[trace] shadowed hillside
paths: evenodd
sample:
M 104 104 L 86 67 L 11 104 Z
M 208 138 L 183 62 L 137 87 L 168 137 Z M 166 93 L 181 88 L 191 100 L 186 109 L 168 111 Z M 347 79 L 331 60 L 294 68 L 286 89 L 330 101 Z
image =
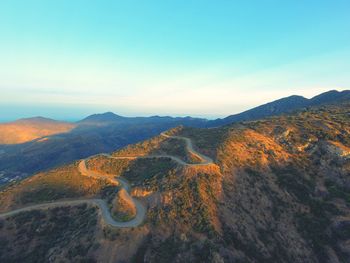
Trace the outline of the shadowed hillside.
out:
M 256 120 L 258 119 L 290 113 L 297 110 L 301 110 L 309 107 L 341 103 L 350 100 L 350 91 L 348 90 L 343 91 L 339 92 L 335 90 L 333 90 L 318 95 L 310 99 L 307 99 L 301 96 L 297 96 L 295 95 L 280 99 L 248 110 L 238 114 L 228 116 L 228 117 L 221 119 L 214 120 L 207 123 L 207 127 L 215 127 L 230 124 L 235 122 Z
M 76 123 L 62 123 L 40 117 L 22 120 L 7 124 L 0 124 L 0 185 L 24 178 L 38 172 L 56 167 L 97 153 L 110 152 L 128 145 L 148 139 L 164 131 L 180 125 L 187 127 L 215 127 L 243 121 L 255 120 L 271 116 L 276 116 L 316 106 L 341 103 L 350 100 L 350 91 L 330 91 L 321 94 L 311 99 L 306 99 L 300 96 L 292 96 L 262 105 L 242 113 L 211 121 L 204 119 L 187 117 L 179 118 L 154 116 L 148 117 L 125 117 L 109 112 L 101 114 L 94 114 Z M 196 156 L 186 156 L 190 159 Z
M 30 204 L 34 204 L 48 202 L 55 200 L 72 198 L 87 197 L 93 197 L 101 195 L 112 186 L 108 180 L 90 178 L 82 175 L 78 170 L 77 163 L 58 168 L 45 173 L 40 173 L 31 177 L 9 186 L 5 188 L 0 193 L 0 212 L 11 208 L 15 208 Z
M 185 118 L 160 117 L 156 116 L 150 117 L 137 117 L 133 118 L 123 117 L 110 113 L 92 115 L 81 121 L 74 124 L 67 124 L 71 127 L 76 127 L 69 132 L 48 136 L 43 139 L 36 140 L 18 144 L 6 145 L 0 145 L 0 185 L 29 176 L 37 172 L 45 170 L 99 153 L 110 152 L 123 147 L 129 144 L 138 142 L 147 139 L 160 133 L 161 132 L 179 125 L 201 126 L 206 120 L 187 117 Z M 44 126 L 36 125 L 37 129 L 44 129 L 39 131 L 45 132 Z M 20 132 L 13 134 L 11 131 L 11 136 L 22 136 Z M 1 125 L 0 127 L 0 137 L 1 135 Z M 41 118 L 38 122 L 42 123 Z
M 122 176 L 131 182 L 131 194 L 141 200 L 147 207 L 146 218 L 142 225 L 133 229 L 115 229 L 99 225 L 95 233 L 97 245 L 80 241 L 83 246 L 91 245 L 86 251 L 97 262 L 111 260 L 118 262 L 302 262 L 348 262 L 350 258 L 349 236 L 350 214 L 350 182 L 348 177 L 350 166 L 350 105 L 345 104 L 340 106 L 330 106 L 306 110 L 296 114 L 237 124 L 214 129 L 178 128 L 166 133 L 190 138 L 197 151 L 214 159 L 215 164 L 185 166 L 166 158 L 132 159 L 115 159 L 105 156 L 92 157 L 87 164 L 90 169 L 111 176 Z M 175 155 L 182 159 L 186 158 L 181 142 L 160 136 L 115 152 L 112 157 L 143 155 L 148 156 L 160 154 Z M 16 203 L 23 194 L 28 192 L 40 197 L 40 192 L 32 191 L 33 183 L 26 180 L 21 184 L 2 191 L 1 199 Z M 59 171 L 65 171 L 68 167 L 32 178 L 47 191 L 57 188 L 65 178 Z M 103 192 L 99 190 L 91 194 L 102 194 L 112 202 L 117 191 L 108 186 Z M 12 225 L 12 236 L 19 231 L 28 231 L 30 224 L 26 228 Z M 46 176 L 58 178 L 55 184 L 42 183 Z M 25 248 L 26 254 L 36 250 L 30 246 Z M 8 228 L 12 219 L 1 224 Z M 16 240 L 15 246 L 21 246 Z M 32 233 L 37 238 L 43 238 Z
M 225 252 L 232 255 L 231 260 L 237 259 L 255 262 L 348 262 L 350 258 L 349 248 L 350 184 L 348 176 L 350 171 L 349 161 L 350 105 L 344 105 L 340 107 L 335 106 L 316 109 L 293 115 L 234 125 L 223 128 L 226 132 L 215 154 L 215 158 L 220 166 L 222 174 L 223 197 L 219 206 L 223 232 L 223 246 L 232 248 Z M 203 136 L 215 138 L 216 134 L 215 130 L 185 130 L 180 133 L 184 135 L 192 135 L 195 142 L 199 142 L 200 150 L 209 152 L 212 145 L 201 141 Z

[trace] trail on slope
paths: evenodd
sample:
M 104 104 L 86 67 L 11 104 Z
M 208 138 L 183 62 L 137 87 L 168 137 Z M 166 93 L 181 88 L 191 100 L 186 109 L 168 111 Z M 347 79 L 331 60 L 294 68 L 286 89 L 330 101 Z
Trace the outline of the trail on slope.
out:
M 110 183 L 120 187 L 125 190 L 125 193 L 130 201 L 136 206 L 136 216 L 131 220 L 126 222 L 116 221 L 112 216 L 110 212 L 106 201 L 102 199 L 87 199 L 65 200 L 39 204 L 29 206 L 6 212 L 0 214 L 0 218 L 4 218 L 18 214 L 18 213 L 41 209 L 47 209 L 64 206 L 72 206 L 82 204 L 90 204 L 99 208 L 104 223 L 113 227 L 123 228 L 127 228 L 139 226 L 143 222 L 146 212 L 146 208 L 141 202 L 130 195 L 131 188 L 129 182 L 125 179 L 120 177 L 116 178 L 111 178 L 102 173 L 90 170 L 86 166 L 86 160 L 96 156 L 104 156 L 115 159 L 138 159 L 161 158 L 169 158 L 183 166 L 194 166 L 209 165 L 214 163 L 212 159 L 194 150 L 191 139 L 180 136 L 171 136 L 161 132 L 161 136 L 183 140 L 185 141 L 187 151 L 196 156 L 201 160 L 201 163 L 195 164 L 190 164 L 185 162 L 176 156 L 168 155 L 131 156 L 121 156 L 115 157 L 108 154 L 101 154 L 95 155 L 81 161 L 77 167 L 82 175 L 97 179 L 104 179 L 109 181 Z

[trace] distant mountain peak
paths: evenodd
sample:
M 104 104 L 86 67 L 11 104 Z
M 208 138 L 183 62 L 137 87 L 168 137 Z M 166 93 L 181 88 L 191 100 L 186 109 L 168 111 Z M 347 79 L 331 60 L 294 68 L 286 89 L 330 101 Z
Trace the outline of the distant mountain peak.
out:
M 57 121 L 52 119 L 40 116 L 34 116 L 36 117 L 25 118 L 19 119 L 14 122 L 18 123 L 48 123 L 57 122 Z
M 331 90 L 320 94 L 310 99 L 304 98 L 303 96 L 295 95 L 283 98 L 261 105 L 238 114 L 231 115 L 223 119 L 219 119 L 215 120 L 209 122 L 207 126 L 210 127 L 220 126 L 237 122 L 244 121 L 248 121 L 260 119 L 272 116 L 276 116 L 305 108 L 312 106 L 318 106 L 335 103 L 341 103 L 345 101 L 350 101 L 350 90 L 339 91 L 335 90 Z
M 0 124 L 0 144 L 17 144 L 29 142 L 41 138 L 54 135 L 68 132 L 75 128 L 76 125 L 72 123 L 54 120 L 49 118 L 47 118 L 40 116 L 35 117 L 19 119 L 13 122 L 3 123 Z
M 350 90 L 339 91 L 335 90 L 331 90 L 326 92 L 325 92 L 313 97 L 308 101 L 310 101 L 310 105 L 318 105 L 327 103 L 340 102 L 350 99 Z
M 93 114 L 87 117 L 80 121 L 78 122 L 82 123 L 86 123 L 95 122 L 93 123 L 100 122 L 111 122 L 119 120 L 126 118 L 125 117 L 118 115 L 112 112 L 104 112 L 106 113 Z

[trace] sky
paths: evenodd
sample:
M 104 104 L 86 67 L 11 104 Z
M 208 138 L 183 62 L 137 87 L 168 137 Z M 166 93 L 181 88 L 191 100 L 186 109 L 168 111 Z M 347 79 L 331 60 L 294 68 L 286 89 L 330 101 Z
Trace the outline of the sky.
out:
M 194 116 L 212 118 L 227 116 L 279 98 L 295 94 L 310 97 L 332 89 L 342 90 L 350 88 L 350 2 L 346 0 L 243 0 L 137 0 L 120 1 L 116 0 L 62 0 L 58 1 L 26 0 L 0 0 L 0 121 L 40 115 L 57 119 L 74 120 L 93 113 L 110 111 L 127 116 L 147 116 L 151 115 Z

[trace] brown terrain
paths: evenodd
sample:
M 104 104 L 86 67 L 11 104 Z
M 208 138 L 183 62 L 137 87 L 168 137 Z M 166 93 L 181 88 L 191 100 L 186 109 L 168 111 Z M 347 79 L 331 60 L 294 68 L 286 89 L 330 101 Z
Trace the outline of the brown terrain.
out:
M 23 119 L 13 122 L 0 124 L 0 144 L 16 144 L 28 142 L 36 139 L 40 139 L 44 140 L 46 136 L 68 132 L 72 130 L 76 125 L 71 123 L 55 121 L 50 119 L 39 117 Z
M 137 210 L 136 212 L 136 207 L 133 201 L 127 193 L 125 189 L 121 189 L 117 194 L 113 201 L 112 206 L 112 214 L 117 220 L 122 221 L 128 221 L 136 216 Z
M 39 172 L 45 171 L 83 159 L 98 153 L 111 152 L 131 144 L 151 138 L 166 130 L 180 125 L 203 126 L 206 120 L 193 118 L 183 118 L 161 117 L 157 116 L 149 117 L 123 117 L 109 112 L 101 114 L 95 114 L 75 123 L 68 123 L 56 121 L 40 117 L 19 120 L 14 122 L 4 124 L 0 124 L 0 185 L 2 185 L 23 179 Z
M 129 146 L 109 156 L 94 156 L 87 161 L 87 168 L 110 177 L 123 177 L 131 183 L 131 194 L 141 200 L 147 209 L 146 216 L 142 224 L 131 228 L 113 228 L 100 222 L 99 211 L 88 205 L 83 205 L 26 212 L 0 220 L 0 262 L 36 262 L 41 261 L 64 262 L 156 262 L 350 262 L 350 104 L 305 110 L 298 113 L 249 122 L 243 122 L 218 128 L 205 129 L 181 127 L 168 131 L 168 135 L 190 138 L 195 150 L 202 155 L 209 157 L 215 161 L 201 166 L 188 150 L 183 140 L 160 135 L 144 142 Z M 112 211 L 122 209 L 126 220 L 133 216 L 134 210 L 132 203 L 118 187 L 112 186 L 106 178 L 90 178 L 79 173 L 78 163 L 48 171 L 2 189 L 0 196 L 0 208 L 3 212 L 30 204 L 65 199 L 101 197 L 110 203 Z M 158 155 L 173 156 L 191 165 L 184 165 L 170 158 L 159 158 Z M 117 157 L 142 155 L 153 158 L 135 158 L 125 159 Z

